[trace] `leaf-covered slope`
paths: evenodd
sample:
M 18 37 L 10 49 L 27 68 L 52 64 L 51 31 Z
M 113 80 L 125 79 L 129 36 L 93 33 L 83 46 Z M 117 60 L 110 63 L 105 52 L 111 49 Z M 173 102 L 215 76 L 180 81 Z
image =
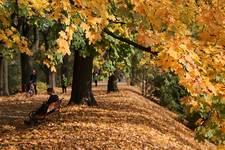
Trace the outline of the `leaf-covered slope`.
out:
M 106 94 L 106 87 L 103 85 L 93 89 L 99 106 L 91 108 L 86 106 L 80 106 L 64 107 L 62 111 L 62 117 L 60 121 L 56 115 L 47 119 L 48 121 L 34 128 L 26 128 L 23 124 L 23 120 L 27 113 L 39 105 L 47 96 L 43 94 L 26 99 L 23 95 L 18 95 L 14 97 L 6 98 L 0 98 L 0 149 L 24 149 L 30 149 L 33 147 L 40 149 L 77 149 L 81 148 L 88 149 L 158 149 L 182 149 L 186 150 L 191 149 L 200 149 L 205 150 L 210 149 L 215 149 L 215 146 L 209 143 L 197 143 L 194 139 L 194 133 L 176 120 L 177 116 L 173 113 L 158 105 L 142 97 L 139 93 L 137 89 L 125 86 L 120 86 L 121 92 Z M 62 97 L 69 100 L 69 95 L 60 95 Z

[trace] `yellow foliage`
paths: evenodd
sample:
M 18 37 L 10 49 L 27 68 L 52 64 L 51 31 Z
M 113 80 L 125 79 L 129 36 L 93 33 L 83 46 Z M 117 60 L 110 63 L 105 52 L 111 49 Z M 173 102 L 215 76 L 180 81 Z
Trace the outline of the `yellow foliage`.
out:
M 102 38 L 100 33 L 93 32 L 89 31 L 86 31 L 86 34 L 85 34 L 87 38 L 88 38 L 90 43 L 94 43 L 99 40 L 101 40 L 101 38 Z
M 59 38 L 57 41 L 59 48 L 58 47 L 58 52 L 64 54 L 70 54 L 71 53 L 69 48 L 69 44 L 68 41 L 62 38 Z
M 217 150 L 224 150 L 225 148 L 225 146 L 223 145 L 219 145 L 218 147 L 217 145 Z
M 83 23 L 79 26 L 85 31 L 89 31 L 90 27 L 91 26 L 89 26 L 85 23 Z
M 44 63 L 49 69 L 50 67 L 50 63 L 48 59 L 46 59 L 43 61 L 43 65 Z
M 56 72 L 56 70 L 55 66 L 51 66 L 50 70 L 52 71 L 50 72 Z
M 0 5 L 4 4 L 4 1 L 6 0 L 0 0 Z
M 69 54 L 71 54 L 70 50 L 69 46 L 70 48 L 70 43 L 73 37 L 73 33 L 75 32 L 76 28 L 74 24 L 71 24 L 71 25 L 67 27 L 65 31 L 60 31 L 59 34 L 59 38 L 57 40 L 58 48 L 58 52 L 64 55 L 67 54 L 71 55 Z

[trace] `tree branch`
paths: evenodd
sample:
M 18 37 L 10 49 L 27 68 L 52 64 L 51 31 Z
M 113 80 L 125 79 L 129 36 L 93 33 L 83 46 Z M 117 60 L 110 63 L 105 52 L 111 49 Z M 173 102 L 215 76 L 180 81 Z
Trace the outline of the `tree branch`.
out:
M 148 52 L 154 55 L 156 55 L 159 53 L 157 52 L 152 51 L 151 47 L 145 47 L 136 43 L 132 41 L 127 38 L 125 38 L 110 31 L 110 30 L 106 28 L 102 31 L 105 33 L 113 37 L 114 38 L 126 43 L 135 47 L 143 51 Z
M 112 20 L 108 19 L 109 23 L 119 24 L 123 25 L 127 23 L 120 21 L 116 20 Z

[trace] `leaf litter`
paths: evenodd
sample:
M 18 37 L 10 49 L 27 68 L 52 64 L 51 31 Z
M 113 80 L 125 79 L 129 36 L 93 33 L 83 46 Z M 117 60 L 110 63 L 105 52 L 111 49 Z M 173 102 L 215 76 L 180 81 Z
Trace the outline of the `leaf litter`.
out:
M 137 88 L 124 85 L 120 85 L 120 92 L 106 94 L 106 85 L 101 85 L 93 89 L 95 97 L 99 105 L 95 107 L 89 107 L 84 105 L 76 106 L 66 106 L 70 97 L 69 98 L 70 90 L 67 95 L 59 94 L 59 96 L 64 98 L 63 106 L 60 119 L 57 115 L 51 115 L 40 125 L 29 128 L 23 124 L 23 122 L 29 112 L 37 108 L 49 97 L 44 93 L 39 94 L 28 98 L 23 94 L 18 94 L 14 96 L 6 97 L 0 97 L 0 149 L 10 150 L 19 149 L 63 149 L 67 150 L 72 149 L 122 149 L 165 150 L 177 149 L 180 150 L 190 150 L 194 149 L 198 150 L 211 150 L 216 149 L 215 145 L 208 142 L 197 142 L 194 138 L 194 132 L 177 121 L 177 115 L 149 100 L 141 96 L 140 92 Z M 60 93 L 59 88 L 56 92 Z

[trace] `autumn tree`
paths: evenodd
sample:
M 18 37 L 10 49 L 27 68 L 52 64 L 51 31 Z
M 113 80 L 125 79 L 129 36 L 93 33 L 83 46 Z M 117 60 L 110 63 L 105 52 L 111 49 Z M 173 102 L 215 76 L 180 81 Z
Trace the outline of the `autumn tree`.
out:
M 73 74 L 72 89 L 71 96 L 69 104 L 79 104 L 85 101 L 84 100 L 85 98 L 88 102 L 89 101 L 88 105 L 96 105 L 97 103 L 93 95 L 92 90 L 92 77 L 93 61 L 95 53 L 95 48 L 91 43 L 90 45 L 84 34 L 84 31 L 79 27 L 77 31 L 74 35 L 71 44 L 71 49 L 73 50 L 74 54 Z
M 221 1 L 167 1 L 161 2 L 145 1 L 139 1 L 133 0 L 134 10 L 143 16 L 147 20 L 148 24 L 147 26 L 141 26 L 136 40 L 143 45 L 155 47 L 155 50 L 159 51 L 159 54 L 156 58 L 155 64 L 166 70 L 170 69 L 179 76 L 179 82 L 187 89 L 190 94 L 190 96 L 183 98 L 183 101 L 194 109 L 200 111 L 201 117 L 205 118 L 210 111 L 211 115 L 208 122 L 203 127 L 198 128 L 198 133 L 204 137 L 215 140 L 214 142 L 222 143 L 223 139 L 215 138 L 224 136 L 223 126 L 224 118 L 217 114 L 224 114 L 221 110 L 225 105 L 220 102 L 224 100 L 224 81 L 223 83 L 225 57 L 224 56 L 224 21 L 225 15 L 223 7 L 225 3 Z M 220 104 L 220 108 L 216 107 Z M 212 125 L 216 125 L 213 128 Z
M 73 36 L 79 26 L 83 30 L 89 46 L 101 40 L 103 32 L 119 40 L 135 47 L 143 51 L 151 53 L 155 65 L 165 70 L 170 70 L 178 75 L 180 84 L 184 86 L 191 95 L 182 99 L 194 109 L 199 110 L 203 118 L 210 111 L 212 114 L 206 127 L 208 130 L 199 130 L 202 134 L 206 134 L 208 139 L 217 139 L 213 137 L 224 136 L 224 125 L 225 119 L 222 114 L 224 109 L 224 86 L 225 59 L 224 55 L 225 27 L 225 23 L 224 0 L 164 0 L 160 1 L 142 0 L 87 0 L 83 1 L 77 0 L 67 0 L 63 1 L 57 0 L 53 1 L 43 0 L 18 0 L 12 1 L 4 0 L 0 0 L 0 38 L 1 44 L 8 49 L 18 49 L 21 53 L 32 54 L 29 48 L 30 37 L 22 33 L 17 24 L 21 16 L 25 17 L 24 25 L 29 24 L 30 19 L 35 16 L 46 18 L 63 25 L 62 31 L 57 32 L 58 37 L 56 41 L 55 51 L 63 55 L 70 54 L 70 47 Z M 81 86 L 88 88 L 87 83 L 90 78 L 93 55 L 83 55 L 87 57 L 78 58 L 82 55 L 76 51 L 75 57 L 80 61 L 75 63 L 76 69 L 84 64 L 84 67 L 88 66 L 85 79 L 78 75 L 76 80 L 87 80 L 80 82 Z M 76 97 L 72 96 L 77 92 L 82 95 L 79 99 L 90 96 L 82 93 L 73 85 L 71 101 Z M 46 62 L 50 68 L 54 69 L 54 63 Z M 222 143 L 225 140 L 214 140 L 218 143 Z M 16 4 L 15 7 L 8 7 L 11 3 Z M 93 52 L 96 49 L 89 49 Z M 75 70 L 76 74 L 80 73 Z M 208 133 L 209 129 L 212 132 Z

